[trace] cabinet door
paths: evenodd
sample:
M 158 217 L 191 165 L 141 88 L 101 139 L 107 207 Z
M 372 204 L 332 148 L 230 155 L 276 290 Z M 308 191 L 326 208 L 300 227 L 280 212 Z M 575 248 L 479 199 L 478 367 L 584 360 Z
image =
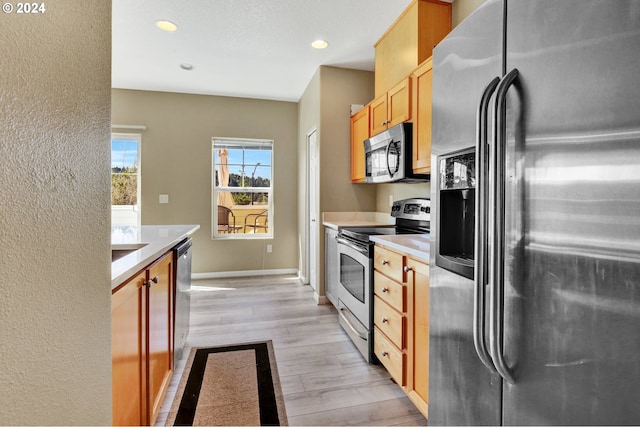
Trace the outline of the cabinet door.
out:
M 146 336 L 145 331 L 144 308 L 146 304 L 146 272 L 143 271 L 121 287 L 112 296 L 112 402 L 112 425 L 147 425 L 145 398 L 146 394 L 146 356 L 144 352 Z
M 407 77 L 389 91 L 387 96 L 388 110 L 388 127 L 410 120 L 411 120 L 411 79 Z
M 390 306 L 377 296 L 374 296 L 374 324 L 398 349 L 402 350 L 406 348 L 406 338 L 405 317 L 399 312 Z
M 409 327 L 410 334 L 409 338 L 408 351 L 409 376 L 408 383 L 411 393 L 412 400 L 417 401 L 417 406 L 425 413 L 428 399 L 429 365 L 428 361 L 429 353 L 429 268 L 426 263 L 410 258 L 407 262 L 408 278 L 410 298 Z
M 406 312 L 406 287 L 399 283 L 390 279 L 382 274 L 378 271 L 374 269 L 374 294 L 384 301 L 399 312 Z
M 404 269 L 405 263 L 405 258 L 403 255 L 380 246 L 376 245 L 374 249 L 374 269 L 401 284 L 405 281 Z
M 385 335 L 376 327 L 374 327 L 374 352 L 380 361 L 395 380 L 397 384 L 404 387 L 406 384 L 406 354 L 389 341 Z
M 414 73 L 412 77 L 413 85 L 413 128 L 412 164 L 414 173 L 431 173 L 431 141 L 432 119 L 432 57 L 421 65 Z
M 439 43 L 451 30 L 451 3 L 435 0 L 419 0 L 412 2 L 407 8 L 389 28 L 375 45 L 375 92 L 376 96 L 386 92 L 398 81 L 408 75 L 421 63 L 432 55 L 433 47 Z
M 369 107 L 368 105 L 351 117 L 351 182 L 365 182 L 365 165 L 364 140 L 369 139 L 370 121 Z
M 149 332 L 148 343 L 148 373 L 149 395 L 149 414 L 150 424 L 154 423 L 172 374 L 173 358 L 173 351 L 172 307 L 173 258 L 170 252 L 148 268 L 148 328 Z
M 375 46 L 375 96 L 388 92 L 393 85 L 406 76 L 418 65 L 418 7 L 417 2 L 413 1 L 388 29 Z
M 387 129 L 388 119 L 387 94 L 385 93 L 371 102 L 370 107 L 370 135 L 373 136 Z

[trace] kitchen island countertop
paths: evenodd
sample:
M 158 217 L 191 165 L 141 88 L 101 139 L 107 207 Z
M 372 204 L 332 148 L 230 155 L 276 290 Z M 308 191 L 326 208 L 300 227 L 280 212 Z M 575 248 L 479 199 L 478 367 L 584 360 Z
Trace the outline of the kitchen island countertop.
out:
M 145 244 L 142 247 L 112 262 L 111 273 L 111 288 L 114 289 L 147 266 L 200 228 L 200 225 L 143 225 L 139 227 L 131 226 L 112 226 L 111 233 L 111 242 L 112 250 L 123 250 L 134 249 L 140 245 Z
M 374 235 L 370 237 L 373 242 L 415 257 L 426 262 L 429 262 L 430 249 L 430 234 L 410 234 L 388 235 Z

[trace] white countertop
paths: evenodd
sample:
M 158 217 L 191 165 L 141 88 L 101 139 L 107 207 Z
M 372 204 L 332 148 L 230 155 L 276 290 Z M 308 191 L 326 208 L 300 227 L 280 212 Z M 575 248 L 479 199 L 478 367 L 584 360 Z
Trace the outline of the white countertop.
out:
M 390 214 L 377 212 L 323 212 L 322 217 L 323 225 L 325 226 L 339 231 L 341 228 L 348 227 L 361 227 L 385 225 L 391 225 L 395 224 L 395 219 Z
M 112 249 L 134 249 L 141 244 L 147 244 L 141 248 L 112 262 L 111 274 L 112 280 L 112 290 L 118 286 L 172 248 L 186 237 L 191 235 L 200 228 L 200 225 L 144 225 L 139 227 L 129 226 L 112 226 L 111 235 L 111 241 Z
M 430 251 L 430 234 L 402 234 L 400 235 L 376 235 L 370 236 L 371 241 L 384 246 L 404 253 L 415 257 L 427 262 L 429 261 Z

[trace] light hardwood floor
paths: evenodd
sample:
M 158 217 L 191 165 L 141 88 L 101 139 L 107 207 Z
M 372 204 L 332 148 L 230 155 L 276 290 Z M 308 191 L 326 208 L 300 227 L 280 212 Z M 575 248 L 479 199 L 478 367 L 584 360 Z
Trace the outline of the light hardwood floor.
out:
M 315 305 L 311 286 L 301 285 L 296 277 L 271 276 L 254 278 L 203 280 L 192 281 L 190 333 L 186 343 L 190 347 L 214 346 L 272 339 L 283 390 L 289 425 L 426 425 L 426 420 L 394 382 L 382 366 L 367 364 L 338 324 L 337 313 L 333 305 Z M 164 426 L 188 353 L 186 348 L 184 357 L 175 373 L 156 424 Z

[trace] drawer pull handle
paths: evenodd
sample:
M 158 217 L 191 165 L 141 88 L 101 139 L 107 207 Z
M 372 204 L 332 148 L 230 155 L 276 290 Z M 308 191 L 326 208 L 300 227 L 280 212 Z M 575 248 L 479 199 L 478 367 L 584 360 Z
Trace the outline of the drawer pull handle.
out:
M 381 355 L 384 357 L 388 356 L 389 353 L 385 351 L 382 351 Z
M 385 293 L 389 291 L 388 288 L 384 287 L 382 289 L 383 294 L 384 293 Z
M 388 260 L 384 260 L 384 258 L 381 262 L 382 265 L 386 265 L 390 263 L 389 262 Z
M 405 266 L 404 268 L 404 272 L 406 273 L 410 271 L 413 271 L 413 267 L 409 266 Z
M 387 323 L 388 321 L 388 319 L 386 318 L 382 318 L 382 323 Z

